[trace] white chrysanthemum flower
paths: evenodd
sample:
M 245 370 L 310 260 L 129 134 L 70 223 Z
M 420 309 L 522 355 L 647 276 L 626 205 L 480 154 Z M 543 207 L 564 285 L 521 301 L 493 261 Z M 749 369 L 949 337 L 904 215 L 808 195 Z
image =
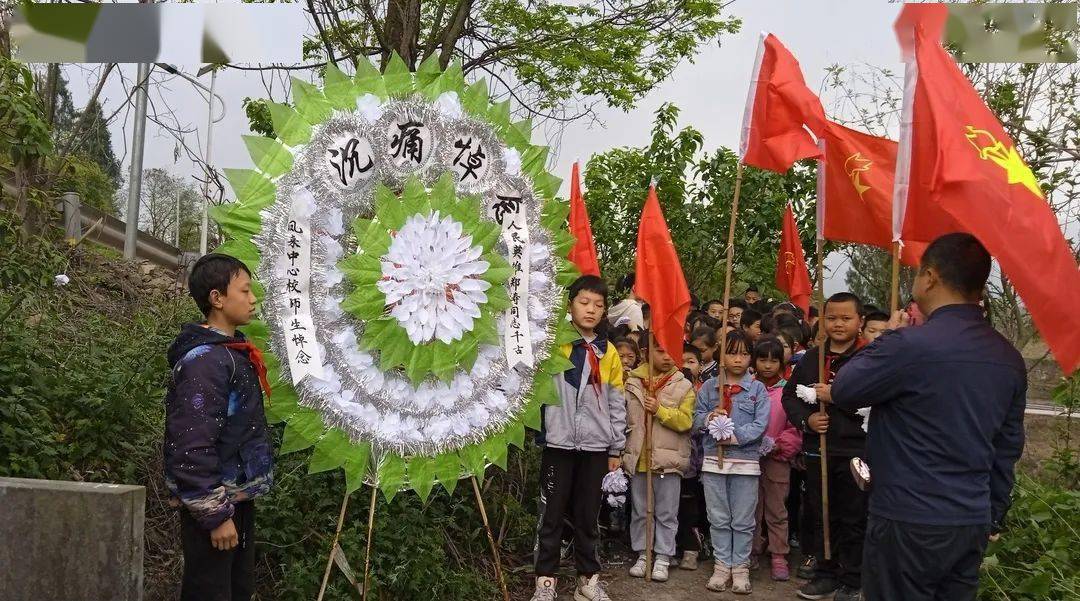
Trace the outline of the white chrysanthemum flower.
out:
M 491 266 L 487 261 L 480 260 L 483 248 L 474 244 L 470 235 L 464 235 L 461 223 L 443 216 L 437 211 L 428 216 L 412 215 L 395 235 L 388 252 L 381 258 L 382 278 L 376 286 L 386 295 L 386 304 L 392 307 L 391 313 L 405 329 L 412 344 L 422 344 L 437 338 L 445 344 L 457 340 L 473 328 L 474 321 L 481 316 L 480 306 L 488 301 L 485 291 L 492 285 L 479 277 Z
M 436 109 L 443 115 L 452 119 L 459 119 L 465 114 L 457 93 L 453 91 L 446 91 L 439 95 L 433 104 Z

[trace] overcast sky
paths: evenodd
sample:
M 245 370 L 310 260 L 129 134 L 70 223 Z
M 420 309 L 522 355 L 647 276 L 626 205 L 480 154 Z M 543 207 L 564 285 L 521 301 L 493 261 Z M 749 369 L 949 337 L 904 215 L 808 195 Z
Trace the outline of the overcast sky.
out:
M 739 0 L 729 7 L 743 22 L 741 32 L 701 48 L 693 63 L 684 63 L 675 70 L 673 76 L 640 101 L 633 111 L 599 109 L 600 124 L 571 123 L 564 131 L 558 155 L 550 166 L 555 174 L 567 179 L 576 156 L 587 162 L 588 156 L 621 146 L 642 146 L 648 143 L 652 114 L 662 103 L 672 102 L 681 109 L 680 126 L 691 125 L 703 133 L 706 151 L 722 146 L 737 147 L 744 105 L 760 31 L 773 32 L 800 61 L 808 84 L 816 90 L 821 84 L 827 65 L 867 63 L 903 71 L 891 25 L 902 5 L 881 0 Z M 241 104 L 244 97 L 261 98 L 267 96 L 260 73 L 225 69 L 217 77 L 217 90 L 226 100 L 226 117 L 214 126 L 212 161 L 218 168 L 252 166 L 240 136 L 251 132 Z M 159 111 L 168 103 L 180 124 L 194 131 L 187 136 L 189 146 L 201 156 L 206 137 L 207 104 L 190 83 L 177 79 L 151 92 L 151 101 Z M 159 167 L 187 177 L 198 171 L 184 153 L 174 162 L 175 139 L 158 125 L 148 123 L 144 168 Z M 120 106 L 135 75 L 135 65 L 121 65 L 125 81 L 112 77 L 102 94 L 106 115 Z M 124 119 L 126 109 L 112 125 L 113 145 L 127 175 L 130 162 L 130 118 Z M 843 290 L 844 265 L 837 254 L 826 261 L 832 272 L 826 280 L 826 293 Z M 76 107 L 81 107 L 87 99 L 86 74 L 72 67 L 68 71 Z M 182 69 L 193 74 L 200 65 L 185 65 Z M 538 128 L 533 142 L 542 141 L 543 131 Z M 280 86 L 275 88 L 275 98 L 280 100 L 283 96 Z M 209 75 L 201 79 L 209 85 Z

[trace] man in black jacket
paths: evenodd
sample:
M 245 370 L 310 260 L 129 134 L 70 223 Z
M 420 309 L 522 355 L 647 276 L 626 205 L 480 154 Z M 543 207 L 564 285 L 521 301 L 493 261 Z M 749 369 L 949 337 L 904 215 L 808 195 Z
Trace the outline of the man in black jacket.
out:
M 853 410 L 829 404 L 828 385 L 861 347 L 862 303 L 856 295 L 844 292 L 833 295 L 826 303 L 822 323 L 828 337 L 825 343 L 825 383 L 819 380 L 819 346 L 808 350 L 794 370 L 784 389 L 782 400 L 789 421 L 803 432 L 803 453 L 806 463 L 806 489 L 804 518 L 810 523 L 805 532 L 814 534 L 812 541 L 803 541 L 803 549 L 817 557 L 817 565 L 812 580 L 798 591 L 798 597 L 806 599 L 832 598 L 838 601 L 854 601 L 858 599 L 861 585 L 862 548 L 866 522 L 866 494 L 858 488 L 848 466 L 851 458 L 862 455 L 865 449 L 865 433 L 862 428 L 862 417 Z M 826 435 L 831 559 L 825 560 L 823 553 L 821 453 L 819 443 L 822 434 Z M 798 385 L 815 389 L 816 398 L 811 403 L 799 397 Z M 819 412 L 821 402 L 825 403 L 825 414 Z
M 1015 466 L 1024 445 L 1023 418 L 1027 386 L 1025 364 L 1019 352 L 985 320 L 979 303 L 991 266 L 990 256 L 976 238 L 967 234 L 949 234 L 934 241 L 925 251 L 912 291 L 921 311 L 930 317 L 924 326 L 890 330 L 852 359 L 832 385 L 831 395 L 836 406 L 847 409 L 870 406 L 868 457 L 873 476 L 863 567 L 864 589 L 867 601 L 962 601 L 976 599 L 978 571 L 989 536 L 999 531 L 1009 505 Z M 890 323 L 895 329 L 904 324 L 901 312 Z

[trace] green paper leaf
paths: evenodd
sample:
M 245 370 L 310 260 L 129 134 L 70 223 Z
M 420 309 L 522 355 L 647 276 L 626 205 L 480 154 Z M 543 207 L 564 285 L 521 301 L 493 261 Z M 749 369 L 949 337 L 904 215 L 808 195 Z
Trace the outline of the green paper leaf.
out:
M 506 133 L 506 142 L 521 153 L 525 152 L 531 144 L 532 130 L 532 124 L 531 119 L 526 119 L 512 124 Z
M 481 446 L 488 461 L 504 470 L 506 469 L 507 454 L 508 452 L 506 439 L 503 433 L 499 433 L 490 436 Z
M 357 288 L 343 299 L 341 306 L 342 310 L 361 319 L 372 320 L 381 317 L 386 312 L 385 301 L 385 295 L 374 286 L 365 286 Z
M 406 365 L 406 373 L 410 380 L 414 384 L 418 384 L 431 372 L 433 348 L 427 344 L 413 347 L 411 354 Z
M 347 494 L 351 494 L 357 490 L 362 486 L 369 467 L 370 446 L 367 442 L 354 445 L 350 445 L 344 467 L 346 478 L 346 488 Z
M 471 332 L 467 332 L 460 341 L 455 344 L 454 348 L 457 355 L 457 363 L 461 369 L 467 371 L 471 370 L 477 358 L 479 342 L 475 335 Z
M 435 82 L 441 76 L 442 72 L 437 53 L 431 53 L 420 65 L 416 72 L 416 77 L 417 85 L 421 87 L 425 87 Z
M 576 238 L 568 232 L 564 231 L 557 231 L 554 236 L 553 253 L 559 256 L 567 256 L 570 251 L 574 246 L 576 242 Z
M 281 141 L 290 146 L 296 146 L 305 144 L 310 140 L 311 132 L 311 126 L 300 115 L 297 111 L 288 105 L 272 102 L 268 102 L 273 127 L 277 136 Z
M 313 410 L 300 406 L 287 423 L 282 444 L 279 451 L 282 455 L 308 448 L 315 444 L 322 432 L 323 426 L 320 415 Z
M 546 373 L 553 375 L 561 374 L 566 371 L 573 368 L 573 363 L 561 353 L 558 349 L 554 349 L 552 353 L 540 364 L 540 369 Z
M 470 233 L 474 245 L 479 245 L 483 248 L 484 252 L 490 252 L 498 241 L 501 234 L 501 229 L 499 225 L 490 221 L 478 221 L 471 229 Z
M 447 68 L 440 77 L 446 80 L 447 90 L 463 91 L 466 87 L 462 65 L 460 59 L 455 59 L 449 64 Z
M 439 379 L 447 383 L 452 381 L 457 366 L 455 354 L 449 345 L 437 340 L 432 345 L 432 357 L 431 372 L 436 375 Z
M 293 155 L 285 146 L 275 139 L 263 136 L 241 135 L 254 164 L 268 177 L 273 178 L 281 175 L 288 171 L 293 165 Z
M 344 432 L 336 428 L 332 428 L 326 432 L 316 444 L 309 465 L 308 473 L 312 474 L 335 469 L 343 466 L 348 456 L 350 443 Z
M 234 257 L 242 261 L 252 273 L 256 273 L 260 259 L 259 250 L 250 240 L 243 240 L 236 239 L 227 241 L 213 251 L 216 253 L 226 254 Z
M 358 246 L 365 254 L 375 258 L 381 257 L 387 253 L 392 241 L 388 230 L 380 222 L 367 219 L 356 219 L 353 225 L 353 230 L 357 238 Z
M 331 115 L 332 107 L 330 103 L 317 87 L 292 76 L 291 80 L 294 102 L 297 111 L 307 123 L 314 125 L 322 123 Z
M 488 87 L 485 79 L 480 79 L 466 89 L 464 96 L 461 99 L 462 105 L 467 114 L 474 117 L 483 118 L 486 113 L 489 99 L 488 92 Z
M 365 330 L 359 342 L 361 347 L 366 350 L 373 350 L 378 348 L 393 336 L 393 330 L 396 325 L 392 320 L 394 318 L 387 318 L 369 321 L 365 326 Z
M 505 288 L 501 285 L 496 285 L 486 291 L 487 299 L 486 306 L 496 313 L 510 309 L 511 304 L 509 297 Z
M 543 206 L 541 220 L 542 225 L 548 229 L 554 232 L 565 230 L 567 225 L 570 208 L 569 203 L 563 202 L 556 200 L 548 200 Z
M 268 348 L 269 328 L 265 321 L 259 319 L 255 319 L 243 327 L 242 332 L 247 339 L 264 351 Z
M 456 203 L 456 191 L 455 176 L 453 172 L 448 171 L 443 173 L 433 186 L 430 192 L 430 202 L 432 210 L 438 210 L 443 214 L 450 214 L 449 206 Z
M 505 101 L 494 104 L 488 109 L 488 120 L 501 134 L 510 128 L 510 100 Z
M 543 146 L 531 146 L 522 156 L 522 171 L 535 178 L 538 174 L 544 171 L 548 154 L 548 148 Z
M 430 206 L 428 202 L 428 196 L 424 186 L 414 175 L 407 180 L 400 201 L 403 209 L 406 215 L 411 216 L 415 214 L 428 214 L 430 211 Z
M 522 450 L 524 450 L 525 424 L 520 421 L 514 421 L 509 424 L 504 432 L 504 437 L 507 444 L 511 444 Z
M 273 202 L 276 188 L 272 182 L 257 171 L 249 169 L 242 169 L 224 168 L 223 171 L 235 194 L 238 203 L 247 206 L 254 206 L 260 210 Z
M 387 338 L 380 346 L 380 367 L 383 372 L 405 364 L 410 357 L 414 346 L 409 340 L 405 331 L 399 324 L 394 321 L 388 329 Z
M 407 470 L 409 482 L 409 487 L 416 491 L 422 501 L 426 503 L 434 485 L 436 476 L 435 471 L 435 462 L 431 458 L 416 456 L 409 461 Z
M 248 239 L 261 231 L 261 219 L 258 209 L 242 205 L 238 203 L 226 203 L 226 204 L 211 206 L 208 210 L 209 218 L 219 225 L 225 234 L 226 239 Z
M 539 191 L 541 196 L 546 199 L 552 199 L 557 194 L 562 182 L 562 179 L 544 171 L 533 176 L 534 184 L 534 188 Z
M 375 197 L 376 215 L 377 219 L 381 222 L 384 227 L 390 230 L 399 230 L 404 224 L 408 216 L 404 209 L 404 205 L 392 191 L 383 184 L 379 184 L 376 189 Z
M 459 450 L 458 454 L 460 458 L 462 466 L 466 472 L 477 477 L 483 477 L 486 465 L 484 453 L 484 449 L 480 445 L 475 444 L 466 446 Z
M 260 303 L 264 300 L 265 296 L 265 290 L 264 286 L 257 281 L 253 279 L 251 283 L 252 289 L 252 293 L 256 298 L 258 303 Z
M 553 376 L 544 377 L 542 376 L 534 378 L 533 392 L 533 396 L 545 405 L 557 405 L 561 403 L 554 384 Z
M 414 91 L 413 78 L 409 68 L 398 54 L 394 52 L 389 61 L 383 74 L 383 79 L 386 85 L 386 90 L 390 96 L 397 97 L 403 97 L 409 95 Z
M 543 404 L 537 401 L 533 401 L 528 404 L 522 416 L 522 423 L 529 428 L 535 431 L 539 431 L 541 428 L 541 419 L 542 417 L 541 408 Z
M 382 277 L 381 264 L 377 257 L 364 254 L 353 254 L 338 262 L 338 267 L 344 274 L 354 281 L 374 284 Z
M 502 285 L 506 283 L 514 272 L 513 268 L 510 265 L 502 256 L 496 253 L 487 253 L 481 258 L 489 263 L 489 267 L 480 277 L 484 280 L 495 285 Z
M 458 453 L 451 451 L 439 455 L 434 458 L 434 471 L 439 483 L 446 489 L 449 494 L 453 494 L 462 473 L 461 462 Z
M 562 257 L 558 257 L 557 261 L 556 282 L 562 286 L 568 287 L 581 275 L 575 266 Z
M 387 502 L 391 501 L 394 497 L 402 488 L 405 483 L 406 475 L 406 468 L 404 460 L 399 455 L 389 454 L 384 456 L 378 467 L 377 476 L 377 483 Z
M 280 423 L 289 419 L 299 409 L 298 398 L 294 389 L 290 382 L 282 381 L 278 382 L 271 384 L 271 402 L 266 405 L 265 410 L 268 422 L 271 423 Z M 267 354 L 266 357 L 268 363 L 273 354 Z
M 554 345 L 559 346 L 572 343 L 581 337 L 581 335 L 574 327 L 570 321 L 565 320 L 561 320 L 557 327 Z
M 366 57 L 359 57 L 357 61 L 356 74 L 354 78 L 359 95 L 372 94 L 384 100 L 388 97 L 386 86 L 381 73 Z
M 332 106 L 339 109 L 351 111 L 356 109 L 356 101 L 359 91 L 354 85 L 352 79 L 345 74 L 331 61 L 326 67 L 324 75 L 324 94 Z

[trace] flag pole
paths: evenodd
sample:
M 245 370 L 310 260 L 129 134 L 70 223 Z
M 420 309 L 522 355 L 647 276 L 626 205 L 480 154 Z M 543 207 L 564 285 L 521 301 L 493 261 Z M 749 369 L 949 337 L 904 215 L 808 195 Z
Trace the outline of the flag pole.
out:
M 723 295 L 722 299 L 724 308 L 721 331 L 723 333 L 728 320 L 734 250 L 734 236 L 744 168 L 741 158 L 737 164 L 736 177 L 732 203 L 726 249 L 726 260 Z M 723 408 L 723 387 L 726 383 L 727 376 L 724 364 L 726 352 L 726 333 L 719 342 L 718 374 L 717 381 L 718 408 Z M 723 469 L 724 453 L 723 445 L 718 443 L 717 450 L 718 468 Z
M 900 266 L 901 244 L 898 240 L 892 243 L 890 298 L 890 319 L 899 307 L 899 276 Z
M 482 519 L 483 524 L 492 550 L 496 574 L 500 587 L 504 601 L 510 601 L 510 597 L 502 569 L 500 554 L 490 526 L 485 507 L 478 482 L 476 476 L 470 476 L 473 490 L 478 504 Z
M 371 486 L 372 491 L 369 509 L 364 570 L 364 580 L 362 592 L 362 601 L 366 601 L 369 588 L 369 576 L 371 551 L 376 503 L 378 489 L 374 481 Z
M 651 582 L 653 557 L 654 505 L 654 495 L 652 475 L 653 415 L 645 409 L 644 413 L 645 421 L 645 438 L 643 444 L 646 461 L 646 512 L 645 535 L 645 549 L 646 559 L 644 579 Z M 653 383 L 651 353 L 653 346 L 656 342 L 653 330 L 648 333 L 648 344 L 646 356 L 647 360 L 647 378 L 646 395 L 651 394 Z
M 327 564 L 317 599 L 319 601 L 323 599 L 338 547 L 339 538 L 343 525 L 348 503 L 349 494 L 347 490 L 343 499 L 335 532 Z
M 817 305 L 819 317 L 818 326 L 818 383 L 826 384 L 825 361 L 825 349 L 828 339 L 823 326 L 825 314 L 824 306 L 825 302 L 823 282 L 823 264 L 825 181 L 825 139 L 819 138 L 817 142 L 823 158 L 818 161 L 817 180 L 818 205 L 816 215 L 815 257 Z M 821 490 L 822 498 L 823 541 L 824 559 L 831 560 L 831 550 L 829 516 L 827 449 L 826 434 L 822 432 L 819 437 Z M 822 417 L 826 416 L 825 401 L 818 399 L 819 413 Z

